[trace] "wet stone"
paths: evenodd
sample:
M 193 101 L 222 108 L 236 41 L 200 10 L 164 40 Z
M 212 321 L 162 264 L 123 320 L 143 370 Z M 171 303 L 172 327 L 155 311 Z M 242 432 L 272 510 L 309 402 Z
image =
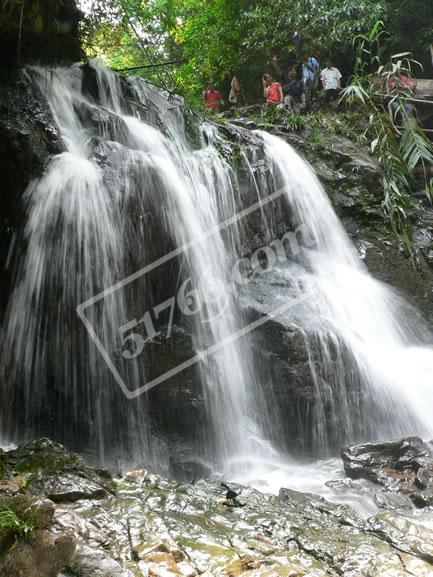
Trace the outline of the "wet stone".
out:
M 433 484 L 433 471 L 426 468 L 420 467 L 416 473 L 415 482 L 416 486 L 421 489 L 426 489 L 429 485 Z
M 417 458 L 422 457 L 430 457 L 430 447 L 420 439 L 416 437 L 411 437 L 400 441 L 385 443 L 369 443 L 361 445 L 356 445 L 343 450 L 342 457 L 345 471 L 347 475 L 353 478 L 369 478 L 376 481 L 377 472 L 385 468 L 400 470 L 412 466 L 413 461 Z
M 176 479 L 183 481 L 190 482 L 197 479 L 208 478 L 211 476 L 211 468 L 197 461 L 193 460 L 179 461 L 174 458 L 170 458 L 170 476 Z
M 374 495 L 374 500 L 377 505 L 382 509 L 390 511 L 412 511 L 412 501 L 408 496 L 397 493 L 386 492 L 382 491 L 376 491 Z
M 64 473 L 62 474 L 45 477 L 31 485 L 31 490 L 45 495 L 54 502 L 59 503 L 71 502 L 83 499 L 89 499 L 94 500 L 101 499 L 107 496 L 107 492 L 105 488 L 93 481 L 71 473 Z
M 310 493 L 305 493 L 290 489 L 286 488 L 281 488 L 278 495 L 281 500 L 286 501 L 293 502 L 299 504 L 304 504 L 313 501 L 323 501 L 323 498 L 317 495 Z
M 344 492 L 351 489 L 353 485 L 352 480 L 350 479 L 339 479 L 335 480 L 331 480 L 326 482 L 325 485 L 333 491 L 333 492 L 338 493 Z
M 433 507 L 433 491 L 431 490 L 425 492 L 418 492 L 410 494 L 410 497 L 415 506 L 419 508 Z
M 199 480 L 192 484 L 165 479 L 144 470 L 128 471 L 114 479 L 116 489 L 101 500 L 94 489 L 103 487 L 94 479 L 104 480 L 100 473 L 86 465 L 80 473 L 60 467 L 59 473 L 39 471 L 37 480 L 29 485 L 33 492 L 38 486 L 43 496 L 48 490 L 61 496 L 62 503 L 45 502 L 51 512 L 47 519 L 38 521 L 47 528 L 35 530 L 34 541 L 21 540 L 17 548 L 16 567 L 20 567 L 26 577 L 119 577 L 170 577 L 174 576 L 235 577 L 286 577 L 290 576 L 327 577 L 339 575 L 346 577 L 370 576 L 429 577 L 433 574 L 433 521 L 427 515 L 420 519 L 400 513 L 387 513 L 365 520 L 348 506 L 333 504 L 320 497 L 282 488 L 279 497 L 260 493 L 250 488 L 231 483 L 222 485 L 221 481 Z M 34 550 L 44 559 L 47 551 L 51 553 L 52 565 L 40 564 L 45 573 L 32 572 L 24 560 L 28 557 L 36 568 Z M 383 500 L 384 506 L 398 510 L 398 502 L 387 493 Z M 226 497 L 229 489 L 243 506 L 231 506 Z M 66 498 L 65 493 L 75 491 L 87 494 L 85 499 Z M 66 451 L 59 463 L 69 463 Z M 12 577 L 19 576 L 14 570 L 9 573 L 0 573 Z M 27 494 L 22 497 L 35 500 L 35 496 Z
M 380 507 L 392 510 L 403 510 L 407 508 L 407 497 L 416 508 L 433 507 L 433 462 L 430 445 L 415 436 L 399 441 L 388 443 L 372 443 L 354 446 L 342 451 L 342 455 L 345 471 L 347 475 L 353 478 L 365 478 L 377 484 L 381 485 L 388 494 L 380 492 L 376 493 L 375 500 Z

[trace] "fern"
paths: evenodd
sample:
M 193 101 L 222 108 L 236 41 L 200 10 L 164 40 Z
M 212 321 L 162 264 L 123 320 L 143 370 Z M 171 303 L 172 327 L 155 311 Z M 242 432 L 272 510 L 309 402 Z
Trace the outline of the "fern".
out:
M 430 201 L 431 199 L 431 182 L 428 180 L 427 165 L 433 165 L 433 147 L 415 118 L 408 118 L 405 123 L 400 142 L 400 150 L 403 158 L 407 166 L 411 170 L 420 165 L 423 170 L 425 185 L 425 191 Z
M 37 526 L 31 521 L 25 520 L 19 517 L 15 511 L 8 507 L 4 507 L 4 508 L 0 510 L 0 530 L 5 530 L 10 531 L 17 537 L 21 536 L 28 537 L 33 530 Z

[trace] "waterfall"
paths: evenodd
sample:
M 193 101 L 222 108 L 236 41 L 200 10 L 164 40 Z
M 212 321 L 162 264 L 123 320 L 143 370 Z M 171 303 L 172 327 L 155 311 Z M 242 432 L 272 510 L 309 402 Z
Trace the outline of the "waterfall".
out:
M 312 422 L 312 443 L 316 451 L 326 453 L 330 446 L 338 446 L 358 440 L 382 439 L 413 434 L 429 437 L 433 434 L 433 407 L 431 401 L 433 382 L 433 350 L 431 344 L 431 333 L 418 312 L 390 288 L 370 276 L 355 250 L 335 213 L 327 196 L 311 168 L 289 145 L 272 135 L 261 132 L 272 175 L 271 188 L 285 186 L 287 198 L 296 222 L 306 224 L 315 242 L 312 248 L 304 248 L 295 266 L 272 271 L 272 278 L 280 276 L 287 281 L 295 275 L 297 282 L 294 286 L 306 297 L 301 311 L 294 310 L 280 320 L 288 325 L 293 321 L 302 329 L 309 353 L 316 400 Z
M 200 314 L 192 320 L 193 346 L 202 357 L 199 363 L 211 429 L 208 433 L 219 467 L 232 456 L 234 448 L 241 453 L 256 455 L 264 446 L 262 426 L 265 410 L 249 361 L 250 351 L 245 342 L 237 340 L 207 356 L 202 352 L 230 339 L 239 329 L 241 313 L 227 287 L 231 262 L 240 248 L 239 232 L 234 225 L 224 240 L 218 223 L 235 213 L 236 175 L 216 149 L 218 136 L 212 126 L 204 125 L 200 134 L 201 148 L 193 151 L 182 132 L 183 118 L 175 107 L 139 82 L 130 83 L 139 109 L 145 108 L 147 113 L 159 98 L 159 113 L 163 116 L 165 133 L 138 118 L 138 112 L 123 97 L 119 79 L 95 61 L 91 70 L 96 75 L 98 101 L 85 92 L 81 68 L 47 70 L 35 69 L 29 73 L 47 99 L 67 150 L 53 158 L 40 181 L 31 185 L 26 194 L 29 207 L 25 236 L 29 246 L 9 308 L 7 332 L 10 336 L 7 353 L 18 376 L 25 384 L 26 418 L 31 429 L 35 414 L 45 414 L 44 404 L 51 396 L 50 386 L 63 387 L 72 405 L 63 406 L 58 421 L 73 419 L 75 424 L 89 417 L 94 422 L 99 454 L 106 456 L 113 441 L 110 431 L 110 412 L 115 411 L 116 397 L 103 386 L 108 378 L 97 349 L 77 326 L 76 309 L 82 303 L 123 280 L 128 272 L 164 255 L 164 246 L 151 247 L 161 239 L 146 230 L 146 217 L 150 214 L 156 229 L 161 226 L 168 246 L 186 247 L 180 256 L 178 283 L 169 288 L 166 297 L 178 298 L 179 284 L 183 294 L 193 294 L 198 303 L 185 303 L 185 308 L 201 305 Z M 129 286 L 112 292 L 99 306 L 85 308 L 85 320 L 111 357 L 113 366 L 119 359 L 119 328 L 127 325 L 137 304 L 132 304 Z M 134 404 L 131 399 L 121 410 L 132 413 L 126 418 L 140 450 L 149 453 L 145 403 Z M 123 355 L 121 366 L 125 382 L 138 389 L 149 377 L 151 369 L 132 350 Z M 157 301 L 153 295 L 138 303 L 142 314 Z M 140 289 L 144 292 L 152 281 L 144 277 Z M 209 238 L 209 230 L 217 231 Z
M 23 413 L 25 422 L 5 423 L 10 436 L 49 434 L 78 448 L 83 443 L 101 463 L 117 458 L 129 464 L 145 461 L 159 466 L 167 448 L 153 430 L 148 398 L 158 389 L 161 399 L 170 398 L 173 378 L 182 392 L 184 373 L 170 362 L 189 335 L 194 356 L 182 358 L 179 366 L 197 371 L 204 395 L 203 439 L 197 439 L 196 452 L 209 451 L 206 459 L 214 469 L 237 475 L 253 463 L 285 460 L 276 448 L 282 436 L 281 415 L 272 393 L 273 384 L 255 370 L 257 359 L 249 311 L 251 307 L 285 327 L 297 327 L 305 341 L 315 393 L 309 417 L 311 444 L 317 453 L 336 449 L 342 442 L 410 434 L 432 435 L 433 428 L 431 335 L 414 310 L 390 289 L 372 278 L 364 268 L 311 168 L 283 140 L 262 132 L 253 133 L 230 127 L 234 140 L 214 124 L 192 117 L 180 99 L 156 90 L 138 78 L 123 80 L 95 61 L 85 67 L 28 70 L 28 79 L 47 99 L 65 148 L 51 159 L 42 178 L 28 186 L 25 197 L 28 216 L 23 236 L 27 251 L 18 263 L 16 284 L 7 310 L 5 360 L 8 381 L 13 383 L 10 403 Z M 255 234 L 263 244 L 276 239 L 281 224 L 307 227 L 312 244 L 301 247 L 297 255 L 262 271 L 246 270 L 245 283 L 233 284 L 233 270 L 253 248 L 247 244 Z M 257 202 L 254 219 L 249 207 Z

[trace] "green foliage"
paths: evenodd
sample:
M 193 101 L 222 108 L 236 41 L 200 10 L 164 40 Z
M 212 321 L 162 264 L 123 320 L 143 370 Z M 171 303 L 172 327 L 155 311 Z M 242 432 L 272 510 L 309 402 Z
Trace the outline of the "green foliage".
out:
M 8 507 L 4 507 L 3 509 L 0 509 L 0 530 L 5 532 L 12 533 L 15 538 L 22 537 L 28 537 L 36 526 L 34 522 L 21 518 L 15 511 Z
M 357 45 L 363 43 L 372 54 L 369 60 L 361 51 L 356 51 L 356 66 L 369 66 L 370 70 L 357 71 L 358 77 L 372 72 L 375 62 L 382 61 L 384 55 L 409 48 L 415 52 L 417 58 L 427 63 L 427 47 L 432 41 L 433 17 L 433 3 L 421 0 L 259 0 L 93 0 L 80 0 L 86 15 L 82 28 L 83 45 L 88 55 L 103 57 L 110 66 L 117 69 L 174 60 L 185 60 L 182 64 L 146 70 L 145 74 L 151 81 L 185 95 L 191 104 L 200 106 L 202 89 L 212 79 L 224 93 L 228 92 L 230 79 L 235 72 L 239 76 L 249 100 L 256 100 L 261 94 L 260 78 L 265 70 L 272 71 L 270 60 L 273 53 L 278 53 L 283 64 L 295 62 L 297 55 L 292 39 L 295 31 L 301 35 L 304 47 L 320 58 L 330 53 L 338 65 L 347 71 L 353 67 L 352 41 L 355 36 Z M 384 33 L 385 24 L 390 34 Z
M 327 133 L 345 137 L 360 144 L 366 144 L 368 141 L 365 130 L 364 123 L 364 115 L 356 110 L 350 110 L 346 111 L 338 110 L 339 112 L 323 114 L 318 116 L 318 126 Z
M 338 55 L 345 51 L 350 44 L 354 35 L 368 29 L 385 12 L 385 6 L 383 2 L 375 2 L 368 0 L 361 2 L 357 0 L 294 0 L 290 2 L 283 0 L 273 0 L 266 2 L 255 1 L 252 9 L 244 14 L 243 18 L 246 23 L 245 28 L 252 30 L 252 34 L 246 36 L 246 48 L 261 48 L 269 52 L 277 49 L 282 50 L 293 49 L 292 42 L 293 32 L 298 31 L 311 51 L 323 56 L 328 53 Z
M 102 57 L 111 68 L 118 69 L 140 65 L 151 65 L 170 58 L 174 59 L 182 57 L 179 48 L 173 41 L 171 34 L 176 24 L 176 0 L 92 0 L 90 7 L 86 3 L 87 15 L 82 26 L 82 40 L 85 51 L 89 57 Z M 162 86 L 176 90 L 176 77 L 169 68 L 154 68 L 147 71 L 148 79 Z
M 354 37 L 353 42 L 355 49 L 355 54 L 354 75 L 357 80 L 368 84 L 370 80 L 369 75 L 373 74 L 376 69 L 380 66 L 385 49 L 382 41 L 388 36 L 383 21 L 377 20 L 367 34 L 359 34 Z
M 277 52 L 285 63 L 297 59 L 291 37 L 297 30 L 303 38 L 303 45 L 320 57 L 331 52 L 336 60 L 349 64 L 351 53 L 350 48 L 353 36 L 366 30 L 385 12 L 385 1 L 356 0 L 246 0 L 95 0 L 82 30 L 88 55 L 103 55 L 111 67 L 118 68 L 176 59 L 185 59 L 182 65 L 151 70 L 151 80 L 177 91 L 186 96 L 191 104 L 200 105 L 202 89 L 211 79 L 226 93 L 229 89 L 229 81 L 234 73 L 239 76 L 246 93 L 254 100 L 261 95 L 260 77 L 266 69 L 271 70 L 270 63 L 272 54 Z
M 430 195 L 430 186 L 427 180 L 426 164 L 433 164 L 433 148 L 416 119 L 411 113 L 410 105 L 407 100 L 410 95 L 394 81 L 404 74 L 410 78 L 412 74 L 412 66 L 419 64 L 411 59 L 409 53 L 394 54 L 387 65 L 382 64 L 383 49 L 382 41 L 386 36 L 383 23 L 378 21 L 368 35 L 358 35 L 354 41 L 356 52 L 355 71 L 350 83 L 343 91 L 342 99 L 353 105 L 359 105 L 369 119 L 368 134 L 371 140 L 371 152 L 377 156 L 383 172 L 384 196 L 383 205 L 390 218 L 391 225 L 396 233 L 402 236 L 410 249 L 407 222 L 407 209 L 414 205 L 411 195 L 413 180 L 412 170 L 417 166 L 423 167 L 427 194 Z M 384 90 L 387 89 L 388 107 L 384 107 Z
M 389 15 L 387 25 L 388 30 L 392 33 L 392 47 L 394 51 L 407 51 L 409 48 L 415 59 L 421 61 L 425 70 L 430 69 L 431 75 L 431 65 L 428 54 L 427 48 L 433 41 L 433 2 L 422 0 L 387 0 L 388 10 Z
M 400 148 L 404 161 L 411 171 L 416 167 L 421 165 L 424 170 L 424 175 L 427 175 L 426 165 L 433 165 L 433 148 L 430 142 L 426 139 L 425 134 L 415 118 L 408 118 L 405 124 L 403 132 L 401 136 L 400 144 Z M 426 192 L 431 201 L 431 181 L 426 179 Z

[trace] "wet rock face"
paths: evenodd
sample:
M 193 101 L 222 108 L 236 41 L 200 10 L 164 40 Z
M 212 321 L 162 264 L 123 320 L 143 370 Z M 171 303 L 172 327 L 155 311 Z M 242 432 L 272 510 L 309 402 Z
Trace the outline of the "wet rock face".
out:
M 74 0 L 63 0 L 59 2 L 55 0 L 31 0 L 23 4 L 19 2 L 9 2 L 3 3 L 0 25 L 0 65 L 13 65 L 32 62 L 54 63 L 79 61 L 82 55 L 79 38 L 78 25 L 82 16 Z
M 358 250 L 360 257 L 365 263 L 371 274 L 376 278 L 390 285 L 418 310 L 429 324 L 433 327 L 433 260 L 433 219 L 430 213 L 431 209 L 425 203 L 411 216 L 414 247 L 414 262 L 410 260 L 406 247 L 399 243 L 386 227 L 384 221 L 373 221 L 367 222 L 353 216 L 343 217 L 343 223 Z
M 381 196 L 380 173 L 371 158 L 358 150 L 349 141 L 339 138 L 339 143 L 331 142 L 314 147 L 307 134 L 281 132 L 281 126 L 274 129 L 310 161 L 324 184 L 337 211 L 373 274 L 398 288 L 427 314 L 433 314 L 432 272 L 425 260 L 414 271 L 405 254 L 385 230 L 380 206 Z M 0 226 L 0 262 L 2 295 L 7 295 L 12 265 L 7 266 L 10 242 L 24 222 L 22 195 L 29 181 L 41 175 L 49 156 L 62 151 L 63 146 L 54 122 L 41 94 L 13 73 L 2 82 L 0 90 L 0 165 L 4 186 L 2 220 Z M 311 411 L 314 407 L 315 395 L 305 343 L 300 333 L 291 333 L 272 322 L 256 334 L 256 356 L 264 371 L 263 382 L 273 381 L 277 386 L 266 395 L 271 413 L 277 406 L 282 416 L 282 435 L 291 450 L 308 450 L 311 444 Z M 205 412 L 203 393 L 199 372 L 192 368 L 163 386 L 151 391 L 148 398 L 151 424 L 158 437 L 167 440 L 177 460 L 172 461 L 171 473 L 185 480 L 207 475 L 191 465 L 190 451 L 200 454 L 206 445 L 205 433 L 209 428 Z M 150 352 L 150 365 L 155 367 L 177 365 L 191 353 L 191 339 L 189 334 L 178 337 L 172 350 L 160 345 Z M 248 254 L 263 243 L 261 217 L 258 211 L 246 220 L 243 243 Z M 39 433 L 61 439 L 64 429 L 73 430 L 76 423 L 70 423 L 67 413 L 62 421 L 54 411 L 42 415 L 40 419 L 44 424 L 60 422 L 57 429 L 39 429 Z M 417 226 L 421 256 L 430 255 L 432 223 L 425 222 L 424 215 L 419 215 Z M 232 126 L 225 129 L 234 141 L 257 151 L 257 137 Z M 121 127 L 113 116 L 107 113 L 107 117 L 92 119 L 101 132 L 108 129 L 121 140 Z M 85 90 L 96 97 L 98 91 L 93 68 L 83 65 L 82 70 L 85 80 Z M 241 202 L 248 204 L 253 194 L 246 175 L 239 174 Z M 14 415 L 15 423 L 19 423 L 23 402 L 11 384 L 17 399 L 14 410 L 8 410 L 8 415 Z M 158 110 L 143 110 L 144 116 L 157 126 Z M 265 176 L 266 170 L 259 155 L 253 169 Z M 122 82 L 125 100 L 135 98 L 127 82 Z M 95 157 L 100 152 L 99 162 L 104 164 L 103 148 L 95 146 Z M 333 444 L 338 450 L 348 440 L 338 437 Z M 259 125 L 246 121 L 238 124 L 253 129 Z M 6 481 L 12 491 L 18 482 L 13 478 Z M 160 248 L 165 240 L 159 238 L 150 245 Z M 83 108 L 82 112 L 90 123 L 91 110 Z M 168 284 L 162 279 L 155 292 L 163 295 L 161 285 Z M 247 114 L 259 112 L 258 107 L 240 112 Z M 53 397 L 62 383 L 53 383 Z M 90 431 L 83 431 L 83 440 L 88 438 Z M 287 223 L 289 215 L 283 214 L 281 220 Z M 59 487 L 59 500 L 66 498 Z M 417 482 L 425 484 L 425 473 Z M 56 403 L 46 403 L 47 411 Z M 82 486 L 74 494 L 82 495 Z M 21 245 L 15 254 L 26 249 Z M 117 435 L 113 432 L 113 445 Z M 68 404 L 65 397 L 63 407 Z
M 300 143 L 290 135 L 289 139 L 294 146 L 301 151 L 310 162 L 318 175 L 338 215 L 372 276 L 390 285 L 403 295 L 403 297 L 420 311 L 425 319 L 433 326 L 433 214 L 429 203 L 424 194 L 418 195 L 419 207 L 408 212 L 408 216 L 412 233 L 414 257 L 413 262 L 406 247 L 398 241 L 392 232 L 382 207 L 383 195 L 382 175 L 374 160 L 362 147 L 356 146 L 346 139 L 340 138 L 337 144 L 331 142 L 322 144 L 322 150 L 310 151 L 304 142 Z
M 45 493 L 49 499 L 56 503 L 71 502 L 77 501 L 83 499 L 98 499 L 103 498 L 107 495 L 107 491 L 99 484 L 93 481 L 71 473 L 65 473 L 61 474 L 56 474 L 40 480 L 32 484 L 32 491 Z
M 57 503 L 29 493 L 39 487 L 43 493 L 54 477 L 61 478 L 63 490 L 74 493 L 77 481 L 72 472 L 78 477 L 106 480 L 107 475 L 91 468 L 76 455 L 70 454 L 57 444 L 42 440 L 10 453 L 10 458 L 2 454 L 1 479 L 13 477 L 13 466 L 30 479 L 38 472 L 39 485 L 31 483 L 21 486 L 19 496 L 0 498 L 0 515 L 6 506 L 16 511 L 20 520 L 34 523 L 27 536 L 20 533 L 0 549 L 0 574 L 9 577 L 82 577 L 139 577 L 204 576 L 283 577 L 294 576 L 315 577 L 406 576 L 429 577 L 433 571 L 433 530 L 427 518 L 417 518 L 387 513 L 363 520 L 348 506 L 330 504 L 322 498 L 282 488 L 279 497 L 262 494 L 252 489 L 232 484 L 228 486 L 211 480 L 182 484 L 167 480 L 142 470 L 126 472 L 114 479 L 114 490 L 101 498 L 91 497 Z M 402 457 L 411 457 L 413 453 L 405 449 Z M 427 459 L 415 455 L 413 459 Z
M 433 505 L 433 458 L 432 445 L 416 437 L 411 437 L 400 441 L 384 443 L 371 443 L 352 446 L 342 451 L 342 457 L 346 474 L 353 479 L 364 478 L 382 486 L 385 490 L 391 493 L 409 496 L 416 507 L 422 508 Z M 380 497 L 389 502 L 389 508 L 392 508 L 394 498 L 384 494 Z M 400 503 L 394 503 L 396 506 Z
M 267 383 L 265 400 L 270 414 L 275 415 L 275 422 L 279 423 L 281 429 L 273 442 L 278 443 L 286 441 L 282 449 L 286 451 L 310 454 L 312 446 L 312 430 L 311 415 L 315 400 L 315 391 L 309 363 L 310 361 L 304 335 L 296 329 L 289 329 L 273 319 L 269 318 L 266 323 L 255 329 L 252 337 L 255 354 L 255 371 L 262 383 Z M 256 311 L 249 309 L 249 320 L 254 321 L 260 316 Z
M 38 90 L 27 82 L 23 72 L 10 71 L 4 75 L 0 84 L 0 170 L 2 177 L 0 232 L 0 263 L 2 288 L 0 306 L 4 307 L 9 290 L 9 284 L 14 262 L 8 258 L 10 245 L 14 244 L 16 254 L 25 249 L 20 243 L 19 232 L 22 228 L 25 216 L 25 204 L 23 200 L 23 193 L 32 180 L 42 175 L 47 161 L 50 155 L 60 152 L 63 148 L 58 131 L 44 98 Z

